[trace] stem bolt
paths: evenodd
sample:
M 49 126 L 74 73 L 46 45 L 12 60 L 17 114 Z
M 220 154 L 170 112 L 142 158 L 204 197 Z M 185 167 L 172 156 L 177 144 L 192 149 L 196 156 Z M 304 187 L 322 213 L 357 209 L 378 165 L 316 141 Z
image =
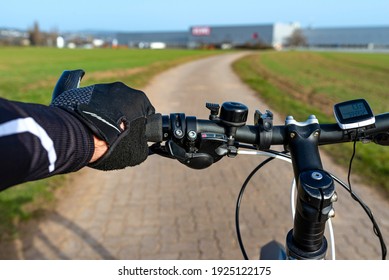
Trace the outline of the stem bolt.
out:
M 183 131 L 180 129 L 178 129 L 174 131 L 174 135 L 178 138 L 181 138 L 183 135 Z
M 319 172 L 312 172 L 311 177 L 313 179 L 319 181 L 323 179 L 323 175 Z
M 192 130 L 188 132 L 187 135 L 190 141 L 191 140 L 195 140 L 197 137 L 197 135 L 195 131 Z
M 335 191 L 331 198 L 331 202 L 337 202 L 338 200 L 338 196 L 336 192 Z
M 333 208 L 329 211 L 328 216 L 330 218 L 334 218 L 335 216 L 335 211 Z

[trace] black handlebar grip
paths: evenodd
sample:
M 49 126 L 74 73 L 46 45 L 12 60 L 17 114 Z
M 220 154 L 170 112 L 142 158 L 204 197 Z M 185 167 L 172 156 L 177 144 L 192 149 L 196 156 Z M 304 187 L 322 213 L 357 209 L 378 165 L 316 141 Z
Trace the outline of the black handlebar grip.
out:
M 83 77 L 85 73 L 82 69 L 77 69 L 79 70 L 68 70 L 64 71 L 57 82 L 53 92 L 52 99 L 53 100 L 62 93 L 67 90 L 73 89 L 74 88 L 78 88 L 81 80 Z
M 146 137 L 148 142 L 161 142 L 163 139 L 162 117 L 162 115 L 158 113 L 151 115 L 147 116 L 146 129 Z

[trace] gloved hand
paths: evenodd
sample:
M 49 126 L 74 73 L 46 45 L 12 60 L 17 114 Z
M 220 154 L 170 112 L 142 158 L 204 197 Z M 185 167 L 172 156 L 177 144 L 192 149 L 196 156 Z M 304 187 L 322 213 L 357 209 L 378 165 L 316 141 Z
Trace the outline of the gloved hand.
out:
M 97 84 L 85 87 L 67 90 L 59 94 L 54 95 L 50 106 L 58 107 L 68 111 L 77 117 L 82 122 L 91 129 L 94 134 L 108 144 L 108 150 L 101 158 L 94 162 L 89 164 L 90 167 L 102 170 L 109 170 L 120 169 L 139 164 L 147 158 L 148 154 L 148 147 L 145 133 L 146 117 L 155 113 L 155 110 L 146 95 L 141 91 L 133 89 L 120 82 L 106 84 Z

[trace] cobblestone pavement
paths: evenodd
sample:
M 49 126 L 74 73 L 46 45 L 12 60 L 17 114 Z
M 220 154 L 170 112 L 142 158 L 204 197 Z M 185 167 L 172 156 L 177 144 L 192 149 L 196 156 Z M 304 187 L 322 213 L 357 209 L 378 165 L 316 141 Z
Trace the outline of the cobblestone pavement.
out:
M 253 156 L 239 156 L 234 159 L 226 158 L 206 170 L 192 170 L 175 161 L 151 155 L 148 160 L 139 166 L 120 171 L 106 172 L 85 169 L 75 174 L 69 187 L 58 193 L 59 201 L 57 207 L 44 218 L 29 225 L 27 233 L 21 238 L 12 243 L 12 249 L 4 258 L 27 259 L 242 259 L 241 253 L 236 239 L 234 214 L 237 195 L 245 178 L 261 159 Z M 207 119 L 208 113 L 204 106 L 205 102 L 239 101 L 248 105 L 252 116 L 255 108 L 265 111 L 268 107 L 230 71 L 230 64 L 245 53 L 236 53 L 217 56 L 192 62 L 172 69 L 158 76 L 144 89 L 159 112 L 166 114 L 173 112 L 181 112 Z M 289 206 L 289 187 L 292 177 L 291 167 L 287 163 L 274 161 L 253 178 L 243 199 L 241 213 L 241 227 L 244 243 L 249 256 L 254 259 L 258 258 L 260 246 L 274 239 L 283 243 L 287 231 L 293 226 Z M 338 188 L 339 200 L 336 204 L 336 217 L 334 222 L 338 259 L 380 259 L 379 241 L 374 235 L 370 221 L 360 207 L 345 192 Z M 375 213 L 385 238 L 389 241 L 389 203 L 371 189 L 359 184 L 355 175 L 354 188 Z M 346 178 L 345 170 L 334 165 L 326 156 L 322 155 L 325 166 L 342 178 Z M 276 116 L 276 122 L 283 123 L 284 116 Z

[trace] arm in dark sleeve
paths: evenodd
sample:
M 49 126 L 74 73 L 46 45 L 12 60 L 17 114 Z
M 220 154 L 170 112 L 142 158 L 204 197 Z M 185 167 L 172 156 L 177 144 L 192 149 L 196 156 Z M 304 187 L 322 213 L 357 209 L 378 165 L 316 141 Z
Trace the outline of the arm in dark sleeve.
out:
M 35 104 L 23 103 L 10 101 L 0 98 L 0 190 L 20 183 L 45 178 L 57 174 L 62 174 L 76 171 L 87 165 L 93 155 L 94 149 L 93 134 L 80 121 L 69 113 L 59 108 Z

